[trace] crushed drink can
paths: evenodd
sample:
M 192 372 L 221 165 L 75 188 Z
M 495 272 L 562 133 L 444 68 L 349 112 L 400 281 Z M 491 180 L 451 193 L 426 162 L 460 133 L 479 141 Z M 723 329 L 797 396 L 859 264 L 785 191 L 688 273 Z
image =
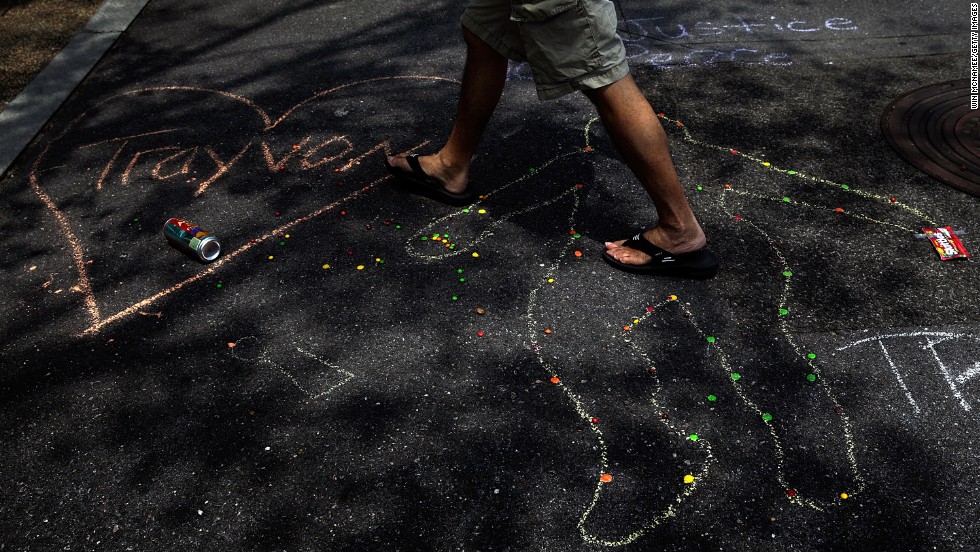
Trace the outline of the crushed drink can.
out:
M 176 247 L 192 255 L 203 262 L 211 262 L 220 255 L 220 244 L 213 236 L 185 220 L 177 218 L 171 218 L 165 224 L 163 230 L 165 238 Z

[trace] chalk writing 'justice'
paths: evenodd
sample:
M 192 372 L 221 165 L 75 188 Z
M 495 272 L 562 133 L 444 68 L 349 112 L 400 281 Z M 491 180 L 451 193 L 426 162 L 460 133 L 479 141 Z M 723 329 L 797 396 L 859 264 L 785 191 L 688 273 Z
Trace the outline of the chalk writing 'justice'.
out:
M 655 38 L 673 40 L 688 38 L 740 34 L 760 34 L 764 32 L 787 33 L 812 33 L 824 31 L 854 31 L 860 28 L 850 19 L 837 17 L 826 19 L 821 23 L 813 23 L 806 20 L 793 20 L 781 23 L 773 16 L 769 22 L 763 23 L 750 22 L 739 15 L 736 19 L 737 23 L 717 24 L 711 21 L 699 21 L 694 24 L 668 23 L 665 17 L 655 17 L 625 20 L 622 36 L 624 41 L 628 42 L 645 38 Z

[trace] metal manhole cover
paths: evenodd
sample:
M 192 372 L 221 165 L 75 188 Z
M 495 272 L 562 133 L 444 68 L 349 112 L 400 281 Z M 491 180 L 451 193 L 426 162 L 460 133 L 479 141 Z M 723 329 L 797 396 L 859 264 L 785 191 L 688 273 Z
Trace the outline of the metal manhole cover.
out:
M 970 110 L 969 84 L 965 79 L 926 86 L 916 90 L 892 102 L 881 116 L 881 126 L 885 137 L 904 159 L 927 174 L 951 186 L 975 196 L 980 196 L 980 111 Z

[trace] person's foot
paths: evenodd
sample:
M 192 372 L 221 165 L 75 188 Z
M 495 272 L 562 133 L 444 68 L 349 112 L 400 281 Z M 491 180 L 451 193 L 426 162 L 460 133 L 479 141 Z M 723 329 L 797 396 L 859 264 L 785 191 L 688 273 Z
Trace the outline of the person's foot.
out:
M 444 163 L 438 154 L 418 157 L 419 164 L 426 175 L 440 182 L 448 192 L 459 194 L 466 190 L 468 183 L 468 176 L 467 171 L 452 167 Z M 388 165 L 410 172 L 411 168 L 407 160 L 408 152 L 387 157 Z
M 654 245 L 674 255 L 696 251 L 706 247 L 706 238 L 700 226 L 696 225 L 692 231 L 681 231 L 668 233 L 659 227 L 655 227 L 644 232 L 643 237 Z M 639 250 L 629 247 L 621 247 L 626 240 L 619 240 L 605 243 L 606 252 L 619 262 L 630 265 L 644 265 L 652 260 L 651 256 Z

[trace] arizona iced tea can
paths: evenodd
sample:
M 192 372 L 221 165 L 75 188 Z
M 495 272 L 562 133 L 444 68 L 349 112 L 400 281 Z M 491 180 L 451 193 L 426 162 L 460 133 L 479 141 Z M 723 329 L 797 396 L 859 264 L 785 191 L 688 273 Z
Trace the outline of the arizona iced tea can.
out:
M 182 219 L 176 218 L 171 218 L 165 224 L 163 229 L 165 238 L 176 247 L 189 253 L 204 262 L 211 262 L 220 255 L 220 244 L 214 237 L 200 228 Z

